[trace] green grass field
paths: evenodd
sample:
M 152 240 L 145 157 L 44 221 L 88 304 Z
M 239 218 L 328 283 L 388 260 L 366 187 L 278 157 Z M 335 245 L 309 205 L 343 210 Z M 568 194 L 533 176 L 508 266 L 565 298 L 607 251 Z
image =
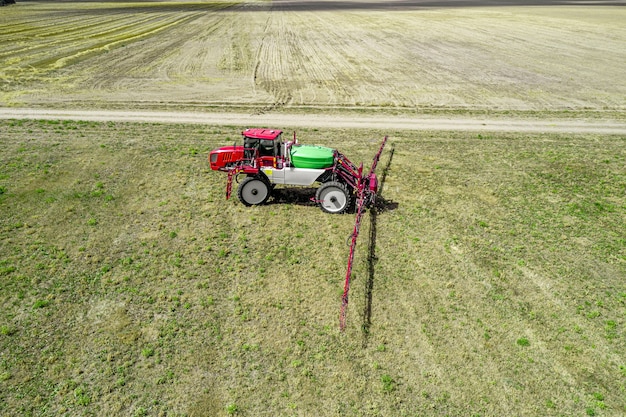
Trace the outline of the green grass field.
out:
M 626 412 L 626 138 L 617 136 L 500 134 L 446 132 L 299 130 L 300 141 L 336 147 L 353 160 L 369 162 L 385 133 L 391 140 L 382 160 L 384 211 L 365 216 L 356 257 L 346 332 L 339 332 L 338 319 L 353 215 L 326 215 L 308 201 L 304 192 L 282 191 L 280 201 L 251 209 L 224 197 L 225 175 L 209 171 L 206 159 L 209 149 L 238 141 L 241 127 L 41 121 L 0 121 L 3 147 L 0 164 L 0 416 L 74 416 L 444 416 L 618 416 Z

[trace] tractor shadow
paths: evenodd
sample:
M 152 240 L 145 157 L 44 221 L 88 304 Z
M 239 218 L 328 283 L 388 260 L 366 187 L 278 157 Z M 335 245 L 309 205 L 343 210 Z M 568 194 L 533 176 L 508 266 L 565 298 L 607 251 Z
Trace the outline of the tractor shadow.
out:
M 317 188 L 311 187 L 294 187 L 292 188 L 288 187 L 286 188 L 275 188 L 272 192 L 272 197 L 266 204 L 272 205 L 275 204 L 291 204 L 303 206 L 309 206 L 313 207 L 317 206 L 314 200 Z
M 393 159 L 395 148 L 392 146 L 388 160 L 383 170 L 379 183 L 379 188 L 377 198 L 374 206 L 370 208 L 370 226 L 368 244 L 368 255 L 367 259 L 368 267 L 368 273 L 367 280 L 365 284 L 365 300 L 362 325 L 363 340 L 362 344 L 364 348 L 368 345 L 372 320 L 372 308 L 373 294 L 375 275 L 375 265 L 377 261 L 376 250 L 377 228 L 377 215 L 389 210 L 393 210 L 398 207 L 398 203 L 384 199 L 382 196 L 385 181 Z

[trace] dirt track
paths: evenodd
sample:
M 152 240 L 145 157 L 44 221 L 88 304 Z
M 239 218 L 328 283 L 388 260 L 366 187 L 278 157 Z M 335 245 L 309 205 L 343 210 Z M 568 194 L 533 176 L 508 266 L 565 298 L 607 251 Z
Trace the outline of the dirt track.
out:
M 45 119 L 68 120 L 111 121 L 210 124 L 250 126 L 254 125 L 280 127 L 360 128 L 373 129 L 441 130 L 492 131 L 541 132 L 621 134 L 626 134 L 626 122 L 607 120 L 550 120 L 528 119 L 480 119 L 458 118 L 414 118 L 402 117 L 302 115 L 286 114 L 254 115 L 238 113 L 151 112 L 147 111 L 95 111 L 24 109 L 0 108 L 0 119 Z

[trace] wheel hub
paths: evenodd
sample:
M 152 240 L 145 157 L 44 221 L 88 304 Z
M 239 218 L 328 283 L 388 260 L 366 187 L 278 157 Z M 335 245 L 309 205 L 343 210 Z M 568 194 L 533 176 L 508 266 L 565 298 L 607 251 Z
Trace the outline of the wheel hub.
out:
M 322 185 L 316 194 L 316 197 L 322 210 L 329 213 L 341 213 L 346 210 L 350 202 L 350 197 L 346 188 L 343 184 L 335 182 L 331 183 L 327 183 Z

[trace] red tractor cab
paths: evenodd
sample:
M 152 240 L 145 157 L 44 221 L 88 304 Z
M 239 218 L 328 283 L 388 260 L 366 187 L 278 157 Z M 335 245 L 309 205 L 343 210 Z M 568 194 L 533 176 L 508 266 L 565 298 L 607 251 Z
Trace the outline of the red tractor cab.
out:
M 211 151 L 209 159 L 211 170 L 228 171 L 238 165 L 254 165 L 258 162 L 260 166 L 272 166 L 277 167 L 282 165 L 284 161 L 282 137 L 282 130 L 255 128 L 253 129 L 247 129 L 242 132 L 243 140 L 243 146 L 236 145 L 223 147 Z

